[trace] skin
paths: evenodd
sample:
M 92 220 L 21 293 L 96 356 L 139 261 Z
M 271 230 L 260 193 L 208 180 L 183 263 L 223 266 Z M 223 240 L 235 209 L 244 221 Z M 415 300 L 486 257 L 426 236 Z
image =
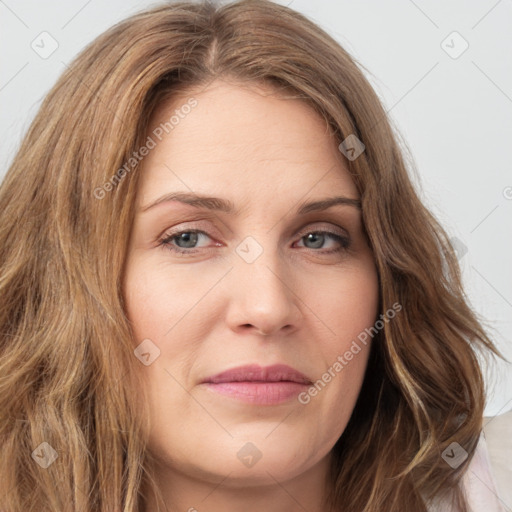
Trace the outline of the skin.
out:
M 147 338 L 161 351 L 152 364 L 140 366 L 147 379 L 151 425 L 149 448 L 158 460 L 157 480 L 169 511 L 239 511 L 293 512 L 297 510 L 321 511 L 331 449 L 343 432 L 353 410 L 364 377 L 370 342 L 306 405 L 295 397 L 279 405 L 253 405 L 209 391 L 199 382 L 206 377 L 241 365 L 286 363 L 315 381 L 348 349 L 359 333 L 378 319 L 378 280 L 374 259 L 363 233 L 361 210 L 349 205 L 338 205 L 324 211 L 297 215 L 295 211 L 301 202 L 336 196 L 360 198 L 342 157 L 322 118 L 301 101 L 280 99 L 271 88 L 216 80 L 201 92 L 183 94 L 158 108 L 150 123 L 151 130 L 166 120 L 192 96 L 199 102 L 143 160 L 136 215 L 127 256 L 124 286 L 127 313 L 134 330 L 134 348 Z M 167 193 L 182 191 L 226 198 L 242 211 L 236 216 L 168 200 L 143 212 L 143 208 Z M 250 235 L 264 252 L 250 264 L 235 250 Z M 167 246 L 158 244 L 165 235 L 196 228 L 208 233 L 184 242 L 176 237 Z M 263 456 L 249 468 L 236 455 L 250 441 Z M 324 229 L 351 239 L 349 248 L 327 234 L 311 241 L 307 235 Z M 171 247 L 189 250 L 188 255 L 172 252 Z M 154 501 L 149 500 L 145 512 L 154 511 Z

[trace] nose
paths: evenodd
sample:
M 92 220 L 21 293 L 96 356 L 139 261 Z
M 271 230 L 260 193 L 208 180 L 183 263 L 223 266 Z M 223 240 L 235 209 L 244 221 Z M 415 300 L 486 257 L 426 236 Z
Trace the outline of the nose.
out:
M 251 332 L 264 336 L 290 334 L 300 328 L 303 316 L 300 307 L 302 302 L 294 289 L 291 269 L 280 262 L 278 255 L 268 255 L 266 250 L 255 262 L 247 263 L 241 260 L 237 262 L 231 274 L 229 283 L 230 293 L 229 309 L 227 315 L 227 322 L 230 328 L 239 334 Z

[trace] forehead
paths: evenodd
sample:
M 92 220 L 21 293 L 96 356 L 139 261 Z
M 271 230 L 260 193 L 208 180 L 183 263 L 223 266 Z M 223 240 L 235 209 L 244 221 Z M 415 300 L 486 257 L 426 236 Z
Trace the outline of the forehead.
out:
M 310 192 L 324 196 L 328 193 L 337 193 L 356 198 L 358 193 L 325 120 L 307 104 L 297 99 L 284 99 L 271 88 L 259 85 L 239 85 L 218 80 L 201 90 L 184 91 L 158 107 L 152 116 L 147 136 L 154 138 L 155 146 L 143 160 L 141 165 L 142 177 L 140 192 L 146 202 L 156 194 L 177 189 L 209 194 L 238 196 L 244 200 L 271 198 L 285 201 L 287 197 L 304 197 Z

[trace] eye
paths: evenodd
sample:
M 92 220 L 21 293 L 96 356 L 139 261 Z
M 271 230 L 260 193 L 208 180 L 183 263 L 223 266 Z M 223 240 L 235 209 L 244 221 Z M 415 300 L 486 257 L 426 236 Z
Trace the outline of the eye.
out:
M 339 252 L 346 250 L 350 247 L 350 241 L 348 237 L 330 231 L 322 230 L 318 230 L 307 233 L 304 237 L 303 235 L 300 240 L 305 242 L 305 244 L 310 244 L 307 248 L 316 250 L 323 247 L 327 239 L 334 240 L 338 247 L 334 247 L 333 249 L 325 251 L 321 251 L 322 253 L 327 254 Z
M 160 245 L 174 252 L 181 253 L 195 253 L 196 245 L 203 234 L 206 238 L 210 238 L 206 232 L 196 229 L 190 229 L 166 235 L 160 242 Z
M 328 254 L 341 252 L 347 250 L 350 246 L 350 239 L 346 236 L 326 230 L 310 231 L 300 238 L 300 242 L 304 240 L 307 245 L 303 246 L 321 254 Z M 201 247 L 197 245 L 202 238 L 212 239 L 205 231 L 197 229 L 188 229 L 173 233 L 167 234 L 160 240 L 158 245 L 163 247 L 175 253 L 186 254 L 193 254 L 198 252 Z M 319 251 L 316 249 L 322 249 L 328 240 L 334 241 L 334 247 L 329 250 Z

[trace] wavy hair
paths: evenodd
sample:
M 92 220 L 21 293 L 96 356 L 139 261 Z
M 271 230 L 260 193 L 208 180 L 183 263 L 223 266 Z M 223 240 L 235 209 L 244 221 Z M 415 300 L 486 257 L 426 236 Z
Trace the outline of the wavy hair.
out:
M 398 301 L 404 309 L 375 336 L 361 393 L 346 429 L 335 445 L 326 510 L 350 512 L 425 511 L 435 500 L 444 497 L 465 512 L 466 507 L 461 478 L 470 461 L 482 428 L 485 392 L 479 356 L 500 356 L 464 293 L 457 258 L 446 232 L 421 202 L 409 176 L 404 147 L 379 100 L 357 63 L 332 37 L 301 14 L 267 0 L 244 0 L 220 6 L 207 2 L 166 3 L 137 14 L 108 29 L 78 55 L 45 98 L 0 187 L 0 495 L 8 512 L 62 511 L 141 512 L 154 481 L 153 460 L 147 449 L 148 416 L 138 362 L 133 354 L 133 336 L 123 303 L 123 273 L 139 177 L 138 164 L 120 171 L 144 144 L 151 115 L 156 107 L 179 92 L 200 90 L 219 77 L 242 84 L 265 83 L 287 98 L 299 98 L 320 114 L 339 143 L 352 133 L 364 143 L 365 151 L 356 159 L 345 162 L 361 196 L 364 228 L 377 264 L 381 313 Z M 470 453 L 466 461 L 454 470 L 440 456 L 453 440 Z

